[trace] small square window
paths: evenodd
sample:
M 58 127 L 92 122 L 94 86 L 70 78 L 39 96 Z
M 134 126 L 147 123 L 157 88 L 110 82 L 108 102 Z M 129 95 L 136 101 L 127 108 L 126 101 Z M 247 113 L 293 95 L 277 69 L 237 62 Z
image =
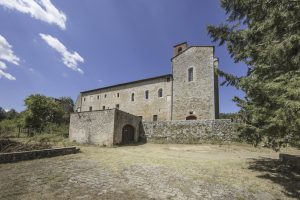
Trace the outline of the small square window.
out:
M 157 121 L 158 120 L 158 116 L 157 115 L 153 115 L 153 121 Z
M 167 77 L 167 82 L 170 82 L 170 77 Z

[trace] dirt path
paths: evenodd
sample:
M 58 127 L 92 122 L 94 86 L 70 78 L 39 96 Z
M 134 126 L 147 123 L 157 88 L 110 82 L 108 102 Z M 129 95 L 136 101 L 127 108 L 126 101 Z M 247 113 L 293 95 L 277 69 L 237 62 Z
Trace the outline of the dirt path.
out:
M 81 147 L 83 153 L 59 157 L 22 162 L 11 164 L 0 164 L 0 199 L 105 199 L 237 199 L 295 199 L 300 198 L 300 174 L 279 164 L 277 160 L 279 154 L 267 149 L 258 149 L 248 146 L 241 146 L 233 145 L 229 146 L 205 145 L 161 145 L 148 144 L 144 145 L 113 148 Z M 299 151 L 288 149 L 284 151 L 300 154 Z

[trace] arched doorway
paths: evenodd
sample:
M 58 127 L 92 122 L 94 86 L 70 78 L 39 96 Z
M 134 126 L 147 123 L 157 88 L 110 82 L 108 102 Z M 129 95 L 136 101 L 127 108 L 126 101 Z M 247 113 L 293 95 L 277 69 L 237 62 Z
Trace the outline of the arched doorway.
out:
M 197 120 L 197 117 L 193 115 L 189 115 L 191 116 L 187 116 L 186 119 L 187 120 Z
M 134 127 L 128 124 L 129 125 L 125 125 L 122 130 L 122 144 L 130 144 L 134 142 Z

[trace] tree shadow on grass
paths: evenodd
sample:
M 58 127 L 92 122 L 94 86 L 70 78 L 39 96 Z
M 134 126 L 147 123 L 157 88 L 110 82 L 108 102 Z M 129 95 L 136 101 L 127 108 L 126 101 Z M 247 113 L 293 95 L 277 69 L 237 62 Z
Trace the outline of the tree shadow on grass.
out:
M 260 158 L 258 159 L 252 159 L 249 163 L 249 169 L 255 171 L 261 172 L 262 174 L 258 176 L 257 177 L 273 181 L 273 182 L 282 186 L 285 188 L 285 191 L 281 191 L 288 197 L 296 198 L 300 198 L 300 173 L 299 169 L 298 171 L 287 165 L 283 163 L 278 159 L 264 158 Z

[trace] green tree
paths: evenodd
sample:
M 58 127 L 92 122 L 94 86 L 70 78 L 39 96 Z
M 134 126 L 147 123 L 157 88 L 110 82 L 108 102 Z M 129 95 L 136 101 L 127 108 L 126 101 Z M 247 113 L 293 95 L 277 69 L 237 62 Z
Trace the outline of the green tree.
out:
M 208 26 L 208 31 L 214 41 L 218 41 L 220 45 L 226 44 L 228 50 L 235 62 L 244 62 L 248 67 L 248 72 L 246 76 L 238 77 L 219 71 L 220 75 L 226 78 L 227 84 L 231 84 L 244 91 L 246 95 L 243 100 L 235 96 L 234 100 L 241 109 L 240 115 L 244 122 L 240 127 L 241 136 L 248 141 L 256 145 L 262 142 L 276 150 L 277 150 L 283 145 L 297 141 L 300 141 L 300 11 L 300 1 L 296 0 L 266 0 L 262 1 L 252 0 L 221 0 L 221 5 L 228 15 L 226 22 L 218 26 Z
M 68 97 L 60 97 L 58 100 L 58 102 L 62 108 L 63 112 L 64 112 L 62 121 L 63 123 L 67 123 L 68 125 L 70 118 L 70 112 L 71 114 L 74 110 L 74 100 L 73 102 L 72 98 Z
M 6 118 L 10 120 L 17 118 L 19 113 L 14 109 L 10 109 L 7 113 L 6 111 Z
M 239 120 L 239 114 L 237 113 L 220 113 L 219 116 L 220 119 L 230 119 L 235 121 Z
M 57 124 L 61 123 L 64 112 L 60 104 L 54 99 L 53 98 L 44 96 L 44 95 L 37 94 L 35 95 L 31 95 L 25 99 L 26 112 L 25 117 L 25 123 L 26 127 L 30 128 L 41 129 L 45 128 L 49 123 L 57 123 Z
M 5 118 L 6 120 L 6 112 L 1 106 L 0 109 L 0 121 L 4 120 Z

